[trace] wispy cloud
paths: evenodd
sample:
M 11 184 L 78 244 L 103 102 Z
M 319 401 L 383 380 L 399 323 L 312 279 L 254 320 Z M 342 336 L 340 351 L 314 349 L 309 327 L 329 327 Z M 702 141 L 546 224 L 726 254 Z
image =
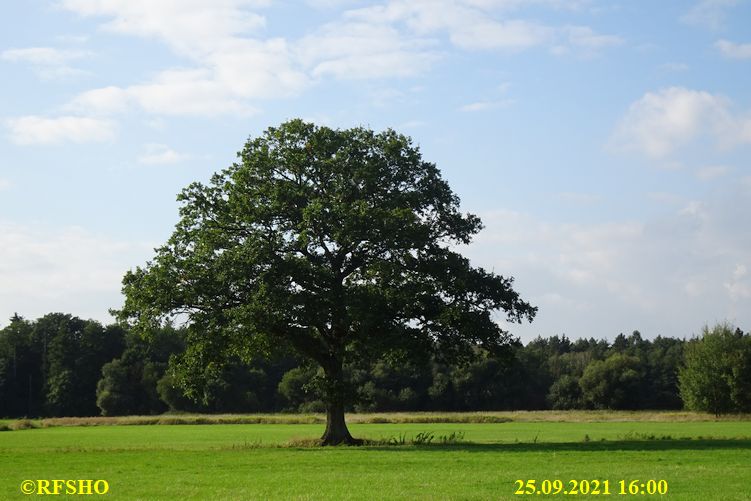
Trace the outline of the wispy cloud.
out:
M 518 49 L 531 47 L 543 43 L 548 37 L 549 28 L 538 24 L 521 20 L 496 20 L 485 9 L 481 9 L 469 2 L 449 0 L 439 0 L 432 2 L 417 2 L 405 0 L 390 0 L 385 3 L 345 12 L 346 18 L 371 25 L 405 25 L 408 35 L 423 37 L 446 33 L 452 44 L 464 49 Z
M 728 292 L 728 293 L 732 301 L 746 300 L 751 298 L 751 277 L 745 264 L 737 264 L 732 274 L 731 280 L 723 284 Z
M 111 140 L 115 137 L 116 127 L 115 123 L 110 120 L 75 116 L 63 116 L 51 118 L 47 117 L 30 115 L 8 119 L 5 124 L 9 130 L 11 142 L 21 145 L 46 144 L 57 144 L 67 142 L 83 143 L 92 142 L 102 142 Z
M 316 9 L 332 9 L 339 8 L 357 3 L 359 0 L 305 0 L 305 3 L 312 7 Z
M 79 227 L 51 228 L 33 224 L 21 225 L 0 221 L 0 318 L 7 319 L 16 311 L 23 316 L 39 316 L 50 311 L 69 311 L 75 314 L 105 320 L 106 310 L 121 303 L 120 284 L 124 271 L 144 261 L 152 251 L 152 244 L 118 240 L 107 236 L 95 234 Z
M 415 37 L 404 36 L 394 27 L 386 24 L 364 22 L 360 20 L 348 20 L 344 22 L 330 23 L 302 39 L 296 46 L 297 56 L 313 77 L 331 76 L 342 79 L 380 78 L 413 76 L 425 72 L 439 57 L 439 53 L 435 51 L 435 43 Z
M 420 120 L 410 120 L 397 125 L 396 127 L 397 131 L 407 129 L 414 129 L 423 127 L 427 125 L 427 122 Z
M 568 51 L 591 52 L 616 43 L 617 37 L 599 35 L 587 27 L 552 27 L 521 18 L 510 18 L 507 14 L 520 6 L 516 1 L 436 0 L 431 2 L 400 0 L 388 0 L 377 4 L 345 11 L 340 18 L 323 26 L 300 40 L 290 44 L 303 67 L 313 78 L 332 77 L 343 79 L 372 79 L 413 76 L 425 73 L 446 55 L 447 46 L 469 51 L 519 51 L 545 45 L 565 47 Z M 559 8 L 559 2 L 540 1 L 543 6 Z
M 199 56 L 198 52 L 216 49 L 239 36 L 260 32 L 266 25 L 265 17 L 256 11 L 269 5 L 271 1 L 261 0 L 222 0 L 206 1 L 198 0 L 187 2 L 172 0 L 156 2 L 148 0 L 60 0 L 60 6 L 85 17 L 104 17 L 109 19 L 103 26 L 104 30 L 124 34 L 160 38 L 182 54 L 190 56 Z
M 734 110 L 729 99 L 723 96 L 679 87 L 673 87 L 654 92 L 649 92 L 632 104 L 611 138 L 611 145 L 617 149 L 638 151 L 655 158 L 665 157 L 680 147 L 703 135 L 713 137 L 719 146 L 728 147 L 751 142 L 751 118 Z
M 715 46 L 724 57 L 732 59 L 751 59 L 751 43 L 740 44 L 731 42 L 726 40 L 720 40 L 715 43 Z
M 480 214 L 486 228 L 465 251 L 473 260 L 500 273 L 513 272 L 519 290 L 540 308 L 540 314 L 527 332 L 565 332 L 574 337 L 593 330 L 588 326 L 595 322 L 601 335 L 613 335 L 628 326 L 648 330 L 651 334 L 685 336 L 710 319 L 728 317 L 743 322 L 751 322 L 751 317 L 743 307 L 751 289 L 751 256 L 749 235 L 737 230 L 751 199 L 746 198 L 739 208 L 736 200 L 688 201 L 670 207 L 654 219 L 615 221 L 596 223 L 563 223 L 516 211 L 501 210 Z
M 265 17 L 256 11 L 268 6 L 269 2 L 261 0 L 219 0 L 211 2 L 182 2 L 168 1 L 155 3 L 147 0 L 62 0 L 61 6 L 81 15 L 106 18 L 103 29 L 133 36 L 158 38 L 178 55 L 192 61 L 193 67 L 162 71 L 151 81 L 125 87 L 109 86 L 84 93 L 75 98 L 69 106 L 90 109 L 91 113 L 120 111 L 124 108 L 136 106 L 150 113 L 172 115 L 209 115 L 232 114 L 246 115 L 256 110 L 247 100 L 295 95 L 309 84 L 309 77 L 295 66 L 290 48 L 284 38 L 262 38 L 266 22 Z
M 588 54 L 621 42 L 617 36 L 599 34 L 587 26 L 549 26 L 515 15 L 524 3 L 513 0 L 439 0 L 431 1 L 387 0 L 371 6 L 346 10 L 336 19 L 297 39 L 266 36 L 266 20 L 264 9 L 272 2 L 264 0 L 229 0 L 181 2 L 169 1 L 155 3 L 148 0 L 61 0 L 61 7 L 85 16 L 103 18 L 103 30 L 162 40 L 172 51 L 191 63 L 186 67 L 161 71 L 152 80 L 126 86 L 108 86 L 80 93 L 66 107 L 81 114 L 117 113 L 134 107 L 156 115 L 247 115 L 256 112 L 256 100 L 295 96 L 322 79 L 378 79 L 411 77 L 425 73 L 446 54 L 446 45 L 466 50 L 517 51 L 545 45 Z M 344 7 L 351 3 L 339 0 L 308 0 L 314 8 Z M 558 0 L 537 0 L 539 6 L 557 9 L 572 7 L 571 3 Z M 587 2 L 575 2 L 577 9 Z
M 405 33 L 410 36 L 427 37 L 445 34 L 452 45 L 465 50 L 493 50 L 516 51 L 547 45 L 567 50 L 575 48 L 593 50 L 619 43 L 620 37 L 597 34 L 587 26 L 550 26 L 518 17 L 510 17 L 508 13 L 523 5 L 520 1 L 437 0 L 430 2 L 421 2 L 405 0 L 390 0 L 382 4 L 348 11 L 345 17 L 370 24 L 384 24 L 405 26 Z M 549 7 L 560 7 L 558 2 L 538 2 Z
M 480 101 L 466 104 L 460 107 L 458 111 L 467 112 L 476 112 L 487 111 L 497 109 L 507 108 L 511 106 L 516 102 L 512 99 L 501 99 L 503 100 L 484 101 Z
M 17 48 L 7 49 L 0 53 L 0 59 L 12 62 L 23 63 L 29 64 L 40 77 L 47 79 L 53 79 L 73 76 L 85 73 L 85 72 L 70 65 L 72 61 L 82 59 L 90 56 L 92 52 L 80 50 L 63 49 L 51 47 L 30 47 L 26 48 Z
M 0 179 L 0 191 L 5 191 L 11 188 L 12 184 L 9 180 L 1 178 Z
M 567 26 L 558 30 L 558 36 L 551 51 L 556 54 L 564 54 L 573 53 L 585 56 L 592 56 L 597 55 L 603 49 L 622 45 L 624 41 L 621 37 L 613 35 L 604 35 L 596 33 L 590 27 L 584 26 Z
M 64 110 L 78 113 L 99 114 L 107 114 L 123 112 L 127 110 L 129 105 L 130 96 L 127 90 L 114 86 L 99 88 L 86 91 L 77 95 L 69 102 L 63 106 Z
M 701 0 L 692 6 L 690 10 L 683 15 L 681 19 L 684 23 L 701 26 L 714 30 L 718 30 L 724 26 L 727 14 L 727 10 L 739 4 L 741 0 Z
M 138 162 L 145 165 L 163 165 L 179 163 L 189 158 L 189 155 L 179 153 L 172 149 L 166 145 L 162 144 L 151 143 L 146 145 L 145 144 L 144 153 L 138 157 Z
M 730 167 L 722 165 L 713 165 L 709 166 L 703 167 L 696 171 L 696 177 L 701 180 L 706 181 L 713 180 L 722 177 L 726 175 L 731 171 Z
M 680 62 L 668 62 L 660 65 L 659 69 L 664 71 L 675 72 L 681 72 L 686 71 L 690 68 L 688 64 Z

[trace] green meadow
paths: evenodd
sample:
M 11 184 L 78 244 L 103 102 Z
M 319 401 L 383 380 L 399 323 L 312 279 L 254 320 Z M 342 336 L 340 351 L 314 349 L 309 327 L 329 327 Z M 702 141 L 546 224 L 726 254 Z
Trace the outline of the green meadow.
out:
M 354 436 L 373 440 L 370 446 L 325 448 L 305 446 L 306 440 L 322 434 L 322 424 L 190 424 L 172 425 L 110 424 L 83 421 L 74 426 L 40 422 L 30 424 L 41 427 L 0 432 L 0 499 L 28 499 L 19 489 L 23 480 L 56 479 L 105 479 L 110 491 L 102 497 L 109 499 L 219 499 L 223 500 L 268 499 L 443 499 L 658 498 L 681 500 L 751 500 L 751 423 L 746 418 L 711 420 L 686 414 L 681 421 L 669 421 L 670 416 L 629 414 L 616 415 L 576 413 L 569 422 L 560 420 L 565 414 L 537 413 L 538 421 L 534 415 L 511 415 L 508 422 L 402 422 L 425 419 L 425 415 L 392 415 L 378 419 L 353 416 L 350 427 Z M 611 496 L 515 495 L 516 480 L 562 480 L 567 489 L 571 480 L 609 480 Z M 666 495 L 619 495 L 619 480 L 666 480 L 669 489 Z M 429 444 L 413 444 L 419 435 L 432 437 Z M 456 414 L 454 421 L 468 420 Z

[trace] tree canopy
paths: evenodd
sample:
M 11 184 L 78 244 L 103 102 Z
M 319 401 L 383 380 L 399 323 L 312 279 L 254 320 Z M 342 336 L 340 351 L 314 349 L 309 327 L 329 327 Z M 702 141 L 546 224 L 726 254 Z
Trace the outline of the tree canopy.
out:
M 357 412 L 474 411 L 562 409 L 682 409 L 709 410 L 706 389 L 719 388 L 716 413 L 751 411 L 751 336 L 732 326 L 719 325 L 712 328 L 713 340 L 659 337 L 648 341 L 638 332 L 617 336 L 614 341 L 561 337 L 537 338 L 524 344 L 516 342 L 495 355 L 478 347 L 472 360 L 465 364 L 448 364 L 434 356 L 408 359 L 387 353 L 377 358 L 348 358 L 343 368 L 353 395 L 345 409 Z M 199 380 L 191 379 L 196 395 L 190 400 L 167 361 L 181 358 L 186 349 L 186 329 L 166 326 L 151 332 L 147 338 L 121 325 L 108 325 L 54 312 L 32 321 L 15 315 L 7 326 L 0 329 L 0 418 L 58 416 L 157 414 L 169 409 L 178 412 L 325 412 L 323 370 L 312 361 L 294 353 L 271 357 L 261 354 L 249 362 L 232 355 L 224 360 L 220 371 L 209 363 L 200 369 Z M 696 350 L 709 348 L 710 356 L 697 357 Z M 712 370 L 701 364 L 719 363 L 723 370 Z M 679 392 L 679 368 L 685 374 Z M 717 332 L 725 332 L 717 344 Z
M 434 355 L 450 361 L 469 357 L 479 345 L 492 352 L 503 348 L 512 338 L 492 317 L 500 309 L 511 322 L 531 321 L 537 310 L 512 290 L 513 279 L 474 266 L 454 248 L 467 243 L 482 229 L 479 217 L 460 212 L 460 202 L 434 164 L 425 161 L 410 139 L 391 130 L 379 133 L 363 128 L 336 130 L 293 119 L 248 140 L 234 165 L 214 175 L 209 184 L 193 183 L 179 194 L 180 218 L 170 239 L 147 264 L 127 273 L 122 282 L 126 301 L 118 316 L 145 331 L 180 315 L 188 321 L 188 347 L 179 367 L 186 379 L 208 377 L 230 357 L 247 358 L 279 348 L 290 348 L 321 365 L 324 375 L 327 426 L 323 444 L 354 443 L 344 421 L 344 405 L 349 391 L 342 364 L 349 360 L 392 353 L 411 356 Z
M 705 326 L 701 337 L 688 341 L 685 351 L 685 364 L 679 371 L 680 392 L 687 408 L 693 410 L 711 412 L 718 415 L 730 412 L 751 412 L 751 336 L 725 322 L 711 328 Z

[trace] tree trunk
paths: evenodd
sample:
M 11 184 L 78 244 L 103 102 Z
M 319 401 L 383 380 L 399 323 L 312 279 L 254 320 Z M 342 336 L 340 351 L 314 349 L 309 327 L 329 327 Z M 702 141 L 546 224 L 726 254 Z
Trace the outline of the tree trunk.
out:
M 343 403 L 329 403 L 327 411 L 327 423 L 325 431 L 321 439 L 322 445 L 338 445 L 342 444 L 351 445 L 361 445 L 363 441 L 353 438 L 348 429 L 345 421 L 344 408 Z
M 326 375 L 326 388 L 327 422 L 325 431 L 321 439 L 322 445 L 338 445 L 342 444 L 351 445 L 361 445 L 363 441 L 353 438 L 346 425 L 344 409 L 346 390 L 341 360 L 333 360 L 324 366 L 324 370 Z

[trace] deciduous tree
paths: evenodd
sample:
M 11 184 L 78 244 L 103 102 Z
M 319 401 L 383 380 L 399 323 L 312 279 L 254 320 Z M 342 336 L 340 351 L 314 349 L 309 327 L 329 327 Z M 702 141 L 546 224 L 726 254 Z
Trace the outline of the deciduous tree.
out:
M 186 374 L 220 366 L 228 355 L 250 357 L 257 352 L 287 346 L 316 362 L 324 370 L 327 423 L 323 444 L 356 443 L 345 425 L 344 408 L 350 389 L 343 372 L 344 361 L 391 352 L 433 354 L 452 360 L 468 356 L 478 344 L 492 351 L 503 347 L 511 338 L 492 316 L 499 309 L 510 322 L 531 321 L 537 311 L 512 289 L 513 279 L 474 266 L 455 250 L 457 245 L 468 244 L 481 228 L 480 218 L 460 212 L 459 201 L 434 164 L 425 161 L 410 139 L 393 131 L 377 133 L 362 127 L 339 131 L 294 119 L 247 141 L 236 164 L 214 175 L 209 184 L 193 183 L 179 194 L 180 219 L 171 237 L 148 264 L 127 273 L 123 281 L 126 301 L 118 316 L 146 330 L 180 314 L 189 323 L 188 348 L 180 366 Z
M 751 337 L 727 323 L 703 328 L 701 337 L 688 342 L 684 348 L 685 364 L 679 372 L 680 392 L 685 405 L 688 409 L 713 413 L 717 415 L 730 412 L 748 412 L 751 407 Z

